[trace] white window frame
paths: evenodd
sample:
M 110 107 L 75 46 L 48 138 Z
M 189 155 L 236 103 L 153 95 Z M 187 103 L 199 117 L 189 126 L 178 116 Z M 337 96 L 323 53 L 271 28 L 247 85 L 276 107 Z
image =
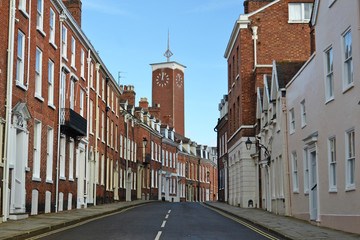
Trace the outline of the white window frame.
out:
M 334 99 L 334 83 L 333 64 L 333 51 L 332 47 L 329 47 L 329 48 L 325 50 L 325 86 L 326 102 L 328 102 Z
M 290 130 L 290 134 L 293 134 L 295 131 L 295 117 L 294 108 L 291 108 L 289 111 L 289 118 Z
M 307 147 L 306 146 L 303 150 L 303 156 L 304 174 L 304 194 L 309 194 L 310 183 L 309 178 L 310 180 L 310 175 L 309 162 L 308 153 L 309 151 Z
M 302 100 L 300 104 L 301 106 L 301 126 L 303 129 L 306 125 L 306 103 L 304 98 L 303 102 Z
M 355 188 L 355 173 L 356 175 L 355 168 L 355 141 L 355 132 L 354 128 L 347 130 L 345 140 L 346 152 L 346 190 L 354 190 Z
M 81 78 L 85 80 L 85 53 L 83 49 L 81 49 Z
M 34 134 L 33 153 L 33 180 L 38 181 L 40 181 L 40 174 L 41 154 L 41 136 L 42 124 L 40 120 L 35 119 L 34 122 Z
M 55 108 L 54 103 L 54 62 L 50 59 L 49 58 L 48 71 L 48 105 L 54 108 Z
M 74 179 L 74 154 L 75 144 L 73 139 L 70 139 L 69 144 L 69 181 L 73 181 Z
M 298 166 L 296 150 L 291 153 L 292 167 L 292 175 L 293 191 L 294 193 L 298 193 L 299 192 L 299 188 L 298 173 Z
M 66 139 L 64 135 L 60 137 L 60 152 L 59 169 L 59 179 L 62 180 L 66 180 L 65 174 L 66 156 Z
M 93 134 L 93 101 L 94 100 L 90 99 L 89 104 L 89 111 L 90 119 L 88 120 L 89 122 L 89 131 L 92 136 Z
M 74 110 L 75 104 L 75 79 L 71 79 L 70 82 L 70 109 Z
M 46 172 L 46 182 L 49 183 L 53 183 L 52 177 L 53 171 L 53 145 L 54 139 L 53 130 L 54 129 L 49 126 L 48 125 L 47 136 L 47 153 Z
M 67 62 L 67 28 L 63 23 L 62 28 L 62 56 Z
M 90 64 L 90 87 L 93 88 L 94 86 L 93 82 L 94 80 L 94 65 L 92 61 Z
M 336 155 L 336 138 L 337 137 L 333 136 L 328 139 L 328 152 L 329 170 L 329 192 L 337 192 L 337 182 Z
M 37 22 L 36 26 L 39 31 L 43 32 L 43 27 L 44 11 L 44 1 L 42 0 L 37 0 Z M 39 8 L 39 4 L 40 2 L 40 6 Z
M 18 33 L 18 39 L 17 58 L 17 64 L 16 81 L 18 85 L 24 86 L 24 79 L 25 57 L 25 34 L 19 30 Z M 21 36 L 21 40 L 19 40 L 20 38 Z M 18 54 L 21 53 L 21 55 Z
M 352 50 L 352 46 L 351 29 L 349 28 L 343 33 L 342 37 L 343 47 L 343 55 L 342 53 L 343 59 L 343 89 L 344 93 L 346 91 L 354 85 L 353 74 L 353 69 Z M 346 42 L 348 35 L 350 38 L 350 53 L 347 55 L 346 51 L 347 41 Z M 348 76 L 346 69 L 348 68 L 350 67 L 352 71 L 351 76 Z
M 75 63 L 76 65 L 76 40 L 72 35 L 71 40 L 71 67 L 75 69 L 76 71 Z
M 19 10 L 23 11 L 22 12 L 27 14 L 27 9 L 26 11 L 27 5 L 27 1 L 29 0 L 19 0 L 19 4 L 18 6 Z
M 311 15 L 311 11 L 309 17 L 310 18 L 305 18 L 305 4 L 311 4 L 312 6 L 312 3 L 299 3 L 295 2 L 297 3 L 289 3 L 288 6 L 288 11 L 289 13 L 288 20 L 289 18 L 288 22 L 291 23 L 307 23 L 310 21 Z M 291 15 L 291 6 L 295 6 L 296 5 L 300 5 L 300 19 L 294 19 Z
M 35 66 L 35 97 L 42 101 L 44 100 L 42 97 L 42 61 L 43 53 L 41 49 L 37 47 L 36 48 L 36 52 L 35 61 L 36 59 Z
M 83 90 L 81 88 L 80 90 L 80 115 L 83 116 L 84 116 L 84 95 L 85 95 Z
M 56 15 L 55 11 L 51 8 L 50 9 L 50 14 L 49 31 L 49 43 L 53 44 L 53 46 L 57 46 L 55 44 L 55 33 L 56 19 Z

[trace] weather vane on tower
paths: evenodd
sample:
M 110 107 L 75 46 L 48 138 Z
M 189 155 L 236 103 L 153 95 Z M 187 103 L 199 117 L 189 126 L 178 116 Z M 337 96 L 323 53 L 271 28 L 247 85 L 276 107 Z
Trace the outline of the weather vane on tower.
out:
M 165 57 L 167 57 L 167 62 L 170 62 L 170 57 L 174 55 L 173 54 L 170 50 L 169 47 L 169 28 L 168 30 L 168 46 L 167 50 L 164 54 Z

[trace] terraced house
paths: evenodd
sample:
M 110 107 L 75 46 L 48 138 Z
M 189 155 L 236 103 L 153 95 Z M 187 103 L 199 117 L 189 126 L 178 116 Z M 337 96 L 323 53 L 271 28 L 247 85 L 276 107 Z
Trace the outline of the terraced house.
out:
M 180 185 L 182 173 L 178 168 L 178 158 L 182 142 L 176 135 L 175 126 L 184 136 L 184 92 L 183 88 L 184 66 L 175 63 L 173 72 L 168 71 L 166 63 L 155 66 L 158 72 L 167 71 L 169 85 L 176 86 L 182 91 L 167 96 L 174 96 L 178 102 L 174 112 L 169 106 L 159 107 L 162 102 L 154 103 L 151 108 L 144 97 L 136 107 L 134 86 L 122 86 L 115 80 L 81 28 L 81 0 L 11 0 L 2 2 L 0 19 L 2 24 L 0 54 L 0 89 L 4 94 L 0 94 L 0 146 L 1 208 L 2 222 L 11 219 L 20 219 L 32 215 L 68 210 L 117 201 L 128 201 L 139 199 L 178 201 L 185 198 L 184 185 Z M 164 78 L 159 78 L 157 86 L 163 84 Z M 154 86 L 157 78 L 153 78 Z

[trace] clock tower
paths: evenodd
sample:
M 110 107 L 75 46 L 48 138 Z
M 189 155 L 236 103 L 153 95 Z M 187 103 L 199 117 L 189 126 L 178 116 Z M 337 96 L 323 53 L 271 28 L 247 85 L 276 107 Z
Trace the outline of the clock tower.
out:
M 184 136 L 185 132 L 184 121 L 184 74 L 185 66 L 173 61 L 172 62 L 168 61 L 169 62 L 150 64 L 152 68 L 152 100 L 153 106 L 158 103 L 160 106 L 160 119 L 163 123 L 167 124 L 171 127 L 174 127 L 177 133 Z

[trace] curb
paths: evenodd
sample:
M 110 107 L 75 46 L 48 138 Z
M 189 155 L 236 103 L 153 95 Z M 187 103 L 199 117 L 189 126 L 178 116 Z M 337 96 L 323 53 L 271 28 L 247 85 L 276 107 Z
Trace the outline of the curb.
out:
M 138 207 L 144 205 L 156 203 L 159 203 L 159 201 L 150 201 L 148 202 L 144 202 L 136 204 L 124 206 L 108 211 L 106 211 L 89 216 L 80 217 L 76 219 L 66 222 L 56 224 L 47 226 L 45 227 L 34 229 L 25 233 L 21 233 L 17 235 L 10 237 L 2 238 L 5 239 L 26 239 L 32 237 L 49 232 L 63 228 L 76 224 L 89 220 L 114 213 L 133 207 Z
M 239 218 L 252 224 L 256 226 L 264 229 L 271 233 L 275 234 L 282 238 L 290 240 L 294 240 L 294 238 L 292 238 L 284 234 L 283 232 L 277 231 L 271 228 L 267 227 L 260 223 L 251 219 L 247 218 L 243 216 L 237 215 L 233 213 L 223 209 L 219 207 L 217 207 L 205 202 L 203 202 L 205 205 L 211 208 L 213 208 L 228 214 L 234 217 Z

